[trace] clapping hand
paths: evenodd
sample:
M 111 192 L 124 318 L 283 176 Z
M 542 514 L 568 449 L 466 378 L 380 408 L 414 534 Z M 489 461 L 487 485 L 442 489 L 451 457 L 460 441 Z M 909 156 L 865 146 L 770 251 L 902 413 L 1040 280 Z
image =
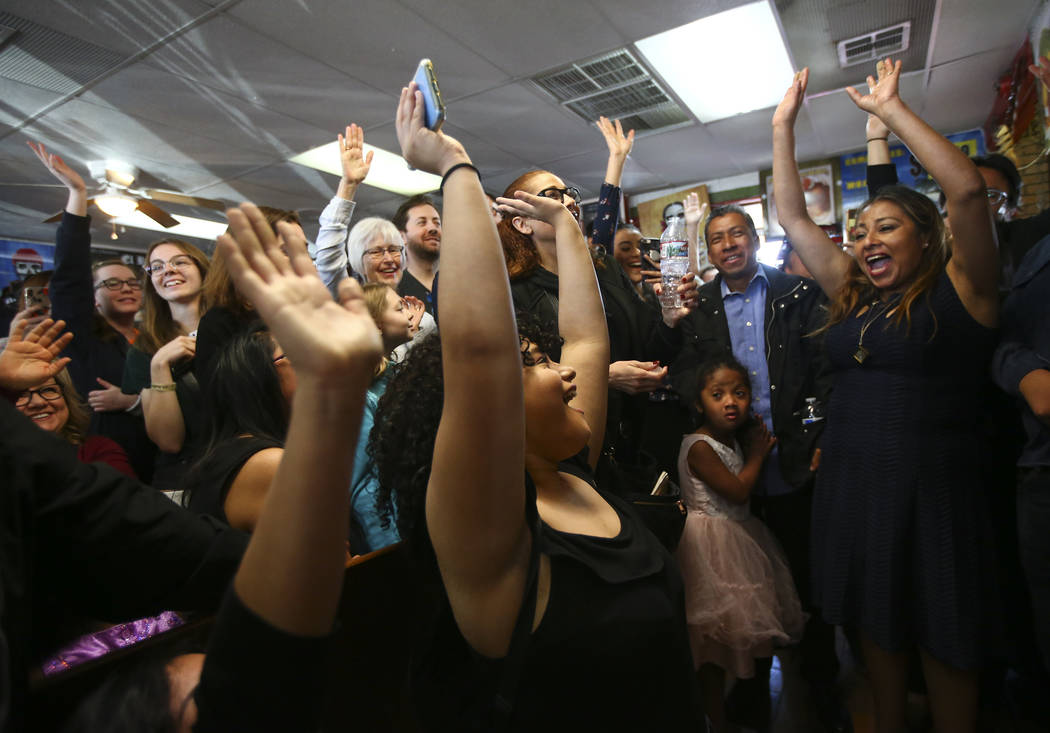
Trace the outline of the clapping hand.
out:
M 889 57 L 877 65 L 878 79 L 870 75 L 866 78 L 869 89 L 869 94 L 862 95 L 852 87 L 847 87 L 846 92 L 857 106 L 868 113 L 883 117 L 886 106 L 900 99 L 898 91 L 899 81 L 902 65 L 900 60 L 894 62 Z
M 423 314 L 426 312 L 424 303 L 418 297 L 406 295 L 402 298 L 406 308 L 408 310 L 411 323 L 411 332 L 413 336 L 419 329 Z
M 803 101 L 808 83 L 809 67 L 795 73 L 791 85 L 775 111 L 772 121 L 773 127 L 784 126 L 793 128 Z
M 13 392 L 18 392 L 33 388 L 59 373 L 70 361 L 69 357 L 58 358 L 61 352 L 73 338 L 73 333 L 62 333 L 66 323 L 61 320 L 57 321 L 47 318 L 27 332 L 27 322 L 16 319 L 11 326 L 10 337 L 4 349 L 0 354 L 0 387 Z
M 231 232 L 218 237 L 219 244 L 239 293 L 254 305 L 295 367 L 298 377 L 313 378 L 327 387 L 337 387 L 347 382 L 348 375 L 359 376 L 370 382 L 373 367 L 381 357 L 383 348 L 380 334 L 366 308 L 360 286 L 353 279 L 345 279 L 339 284 L 338 303 L 334 301 L 319 277 L 307 252 L 301 231 L 285 223 L 278 224 L 287 256 L 282 250 L 277 238 L 256 206 L 246 203 L 227 212 Z
M 338 135 L 338 140 L 343 179 L 350 185 L 355 187 L 365 180 L 370 169 L 374 153 L 371 149 L 365 156 L 363 153 L 363 129 L 354 123 L 345 128 L 345 135 Z
M 470 159 L 463 147 L 457 140 L 441 132 L 428 129 L 424 123 L 424 101 L 416 83 L 412 82 L 408 87 L 402 89 L 395 120 L 397 137 L 402 150 L 402 155 L 411 167 L 441 176 L 456 164 L 463 163 L 470 163 Z

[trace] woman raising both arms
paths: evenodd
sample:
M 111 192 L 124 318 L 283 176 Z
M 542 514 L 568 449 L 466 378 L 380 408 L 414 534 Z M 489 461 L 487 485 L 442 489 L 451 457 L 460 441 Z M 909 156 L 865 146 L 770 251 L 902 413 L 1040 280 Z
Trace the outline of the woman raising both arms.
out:
M 878 80 L 868 76 L 869 94 L 846 89 L 859 108 L 880 118 L 908 147 L 944 191 L 955 237 L 949 261 L 943 220 L 928 197 L 901 186 L 885 187 L 861 207 L 851 256 L 842 252 L 808 216 L 794 153 L 794 124 L 807 87 L 808 69 L 798 73 L 773 117 L 774 183 L 779 219 L 800 257 L 830 300 L 826 345 L 835 377 L 814 500 L 813 539 L 814 594 L 826 620 L 858 630 L 876 702 L 876 729 L 881 732 L 904 730 L 909 652 L 918 647 L 937 731 L 975 731 L 977 711 L 977 669 L 981 661 L 983 620 L 988 614 L 988 555 L 977 466 L 979 446 L 972 407 L 987 367 L 998 317 L 996 240 L 983 180 L 972 162 L 915 114 L 897 95 L 901 65 L 887 60 Z

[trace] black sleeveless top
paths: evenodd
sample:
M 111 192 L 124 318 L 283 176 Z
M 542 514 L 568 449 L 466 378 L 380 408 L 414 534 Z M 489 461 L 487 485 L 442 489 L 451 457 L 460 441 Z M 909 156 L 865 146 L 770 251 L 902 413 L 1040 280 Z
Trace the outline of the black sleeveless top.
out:
M 534 485 L 527 479 L 526 511 L 538 551 L 549 556 L 551 572 L 549 601 L 539 626 L 526 640 L 520 652 L 519 682 L 511 692 L 512 708 L 507 729 L 525 731 L 577 728 L 616 730 L 695 730 L 700 727 L 693 702 L 694 676 L 685 623 L 683 587 L 676 563 L 626 502 L 598 490 L 620 519 L 621 531 L 615 538 L 605 538 L 561 532 L 539 520 Z M 491 660 L 474 652 L 460 635 L 445 598 L 432 645 L 413 673 L 417 707 L 426 730 L 492 730 L 491 704 L 500 688 L 508 659 Z M 589 467 L 578 458 L 562 463 L 558 469 L 594 484 Z M 529 619 L 519 619 L 518 628 L 530 629 Z M 524 602 L 521 609 L 531 614 L 533 604 Z
M 202 458 L 188 473 L 181 488 L 189 492 L 187 508 L 199 514 L 205 514 L 215 517 L 228 524 L 228 520 L 224 510 L 224 504 L 231 485 L 243 466 L 253 455 L 267 448 L 283 447 L 281 443 L 270 439 L 248 436 L 235 438 L 221 443 Z

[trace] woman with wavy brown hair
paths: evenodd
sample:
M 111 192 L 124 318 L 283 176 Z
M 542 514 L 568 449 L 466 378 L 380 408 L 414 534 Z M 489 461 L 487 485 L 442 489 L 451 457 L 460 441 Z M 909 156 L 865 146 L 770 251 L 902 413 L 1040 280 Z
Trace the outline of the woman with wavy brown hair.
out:
M 860 209 L 851 256 L 844 253 L 808 216 L 794 152 L 794 124 L 806 89 L 808 70 L 799 72 L 773 117 L 774 183 L 779 220 L 807 268 L 831 301 L 825 340 L 834 380 L 813 504 L 812 542 L 815 601 L 827 621 L 857 631 L 874 693 L 876 731 L 904 731 L 909 662 L 914 649 L 920 653 L 936 731 L 972 731 L 976 729 L 979 667 L 993 592 L 978 463 L 981 451 L 974 406 L 984 382 L 998 323 L 997 244 L 982 177 L 967 156 L 913 113 L 897 94 L 901 63 L 879 62 L 878 79 L 868 76 L 869 94 L 846 89 L 859 108 L 880 118 L 933 176 L 945 194 L 954 237 L 949 259 L 943 222 L 933 202 L 923 194 L 898 186 L 883 188 Z

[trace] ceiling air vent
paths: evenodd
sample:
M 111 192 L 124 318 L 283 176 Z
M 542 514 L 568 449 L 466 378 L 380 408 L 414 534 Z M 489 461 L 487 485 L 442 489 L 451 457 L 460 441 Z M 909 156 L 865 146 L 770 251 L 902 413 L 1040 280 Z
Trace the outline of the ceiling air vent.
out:
M 626 130 L 649 131 L 689 123 L 691 119 L 628 50 L 620 49 L 586 61 L 580 62 L 534 77 L 533 82 L 582 119 L 590 123 L 602 116 L 621 120 Z
M 865 63 L 891 55 L 900 53 L 908 49 L 909 45 L 911 22 L 907 21 L 889 27 L 838 42 L 837 47 L 840 67 L 844 68 L 858 64 Z

